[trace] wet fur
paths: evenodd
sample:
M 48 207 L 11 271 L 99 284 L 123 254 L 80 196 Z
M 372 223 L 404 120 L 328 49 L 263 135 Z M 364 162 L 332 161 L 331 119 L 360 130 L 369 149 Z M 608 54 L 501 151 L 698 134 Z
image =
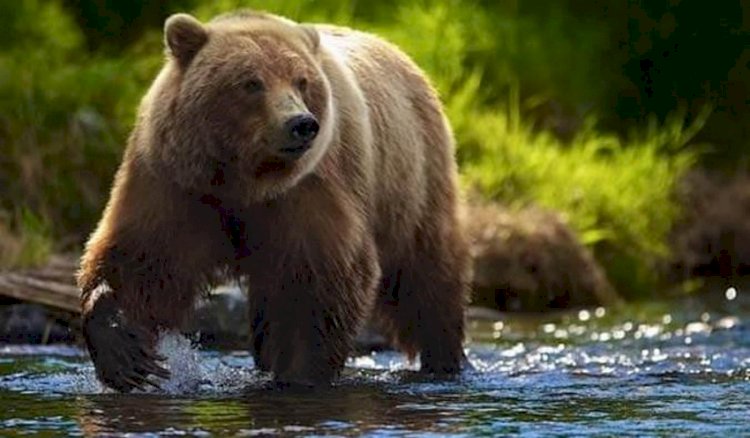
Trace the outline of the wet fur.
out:
M 274 372 L 279 381 L 309 384 L 329 382 L 340 371 L 351 348 L 354 334 L 368 316 L 372 318 L 396 345 L 413 356 L 420 353 L 424 371 L 450 373 L 458 371 L 462 357 L 463 319 L 469 272 L 469 254 L 460 222 L 453 140 L 437 96 L 419 69 L 396 48 L 371 35 L 329 26 L 304 26 L 266 14 L 225 15 L 205 25 L 205 42 L 188 20 L 172 26 L 174 50 L 144 100 L 102 219 L 87 245 L 79 273 L 84 321 L 91 320 L 101 296 L 113 297 L 129 323 L 153 334 L 160 328 L 179 328 L 189 316 L 196 297 L 216 283 L 220 272 L 248 280 L 254 355 L 260 368 Z M 262 153 L 273 141 L 273 127 L 283 108 L 267 105 L 262 111 L 255 107 L 248 118 L 236 91 L 220 94 L 234 86 L 227 78 L 241 78 L 246 69 L 266 69 L 280 91 L 302 68 L 311 80 L 299 99 L 321 121 L 321 131 L 311 150 L 300 160 L 291 164 L 273 160 Z M 264 61 L 252 66 L 237 64 L 237 51 L 247 49 Z M 239 71 L 218 79 L 216 69 L 229 66 Z M 100 372 L 110 366 L 104 358 L 95 364 Z M 87 337 L 101 328 L 90 324 Z M 108 347 L 89 343 L 91 349 Z

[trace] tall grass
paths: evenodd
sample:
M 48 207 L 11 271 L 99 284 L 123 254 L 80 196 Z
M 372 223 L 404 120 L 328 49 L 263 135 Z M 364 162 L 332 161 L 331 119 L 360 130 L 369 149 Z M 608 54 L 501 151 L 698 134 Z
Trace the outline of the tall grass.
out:
M 144 78 L 139 75 L 143 62 L 125 58 L 109 59 L 95 57 L 85 52 L 80 30 L 57 2 L 29 0 L 22 2 L 3 3 L 0 7 L 0 27 L 14 43 L 0 48 L 0 226 L 10 235 L 18 235 L 23 247 L 60 247 L 59 243 L 73 237 L 76 243 L 87 233 L 106 199 L 112 176 L 123 147 L 123 140 L 130 124 L 136 100 L 143 89 Z M 40 260 L 46 251 L 32 251 L 40 256 L 28 257 L 25 250 L 7 250 L 3 261 L 5 265 Z
M 525 122 L 515 122 L 511 112 L 500 109 L 467 111 L 460 106 L 450 111 L 460 132 L 463 150 L 467 152 L 462 168 L 465 183 L 469 191 L 516 208 L 537 205 L 562 212 L 583 243 L 591 248 L 620 292 L 630 296 L 643 296 L 656 287 L 664 262 L 670 257 L 667 236 L 681 213 L 675 194 L 678 183 L 695 162 L 696 152 L 681 149 L 693 127 L 682 128 L 680 120 L 674 119 L 671 126 L 662 128 L 677 136 L 668 135 L 663 131 L 651 131 L 635 135 L 629 140 L 595 130 L 591 122 L 569 142 L 563 142 L 549 133 L 532 131 Z
M 26 267 L 38 265 L 43 262 L 52 254 L 54 242 L 49 224 L 44 219 L 25 209 L 21 209 L 14 221 L 16 225 L 12 232 L 0 221 L 0 267 Z

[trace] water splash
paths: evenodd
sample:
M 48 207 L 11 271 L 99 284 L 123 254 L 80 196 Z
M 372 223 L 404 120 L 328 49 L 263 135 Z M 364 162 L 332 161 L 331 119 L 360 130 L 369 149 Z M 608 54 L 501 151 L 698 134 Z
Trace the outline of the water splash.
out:
M 171 373 L 169 380 L 161 383 L 161 390 L 169 394 L 184 394 L 198 391 L 206 376 L 206 370 L 202 369 L 200 357 L 198 349 L 194 347 L 188 338 L 178 333 L 170 332 L 165 332 L 160 334 L 159 340 L 157 346 L 157 350 L 159 354 L 167 358 L 166 362 L 163 364 Z
M 151 388 L 133 393 L 167 394 L 172 395 L 229 394 L 240 391 L 247 386 L 269 380 L 255 370 L 252 358 L 244 352 L 223 354 L 203 352 L 185 336 L 174 332 L 161 333 L 156 350 L 167 359 L 163 365 L 172 372 L 169 380 L 158 381 L 160 389 Z M 0 364 L 5 356 L 7 362 L 26 370 L 0 376 L 0 388 L 31 394 L 106 394 L 115 392 L 99 382 L 94 368 L 84 351 L 74 346 L 6 346 L 0 349 Z
M 201 351 L 188 337 L 176 332 L 161 332 L 156 351 L 167 359 L 164 365 L 171 373 L 170 379 L 161 383 L 161 389 L 149 389 L 149 392 L 162 392 L 173 395 L 179 395 L 209 393 L 232 393 L 242 390 L 247 384 L 268 380 L 254 369 L 253 359 L 246 352 L 241 352 L 222 356 Z

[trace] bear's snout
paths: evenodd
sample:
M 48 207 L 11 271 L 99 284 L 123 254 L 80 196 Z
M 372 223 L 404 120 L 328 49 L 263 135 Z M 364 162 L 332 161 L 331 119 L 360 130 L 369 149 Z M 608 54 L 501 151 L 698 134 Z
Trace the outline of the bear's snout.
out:
M 287 138 L 287 143 L 281 148 L 281 152 L 288 156 L 295 158 L 301 155 L 309 149 L 313 141 L 317 135 L 320 128 L 317 119 L 311 114 L 307 113 L 293 116 L 285 123 L 284 128 Z

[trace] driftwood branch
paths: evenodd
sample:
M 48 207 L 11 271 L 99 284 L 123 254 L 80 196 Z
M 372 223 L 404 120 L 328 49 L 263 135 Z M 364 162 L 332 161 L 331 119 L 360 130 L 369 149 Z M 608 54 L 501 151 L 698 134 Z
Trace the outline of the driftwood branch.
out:
M 79 291 L 75 284 L 74 274 L 77 268 L 77 259 L 72 256 L 53 256 L 47 264 L 39 268 L 0 272 L 0 295 L 17 299 L 22 301 L 35 303 L 70 312 L 76 313 L 80 311 Z

